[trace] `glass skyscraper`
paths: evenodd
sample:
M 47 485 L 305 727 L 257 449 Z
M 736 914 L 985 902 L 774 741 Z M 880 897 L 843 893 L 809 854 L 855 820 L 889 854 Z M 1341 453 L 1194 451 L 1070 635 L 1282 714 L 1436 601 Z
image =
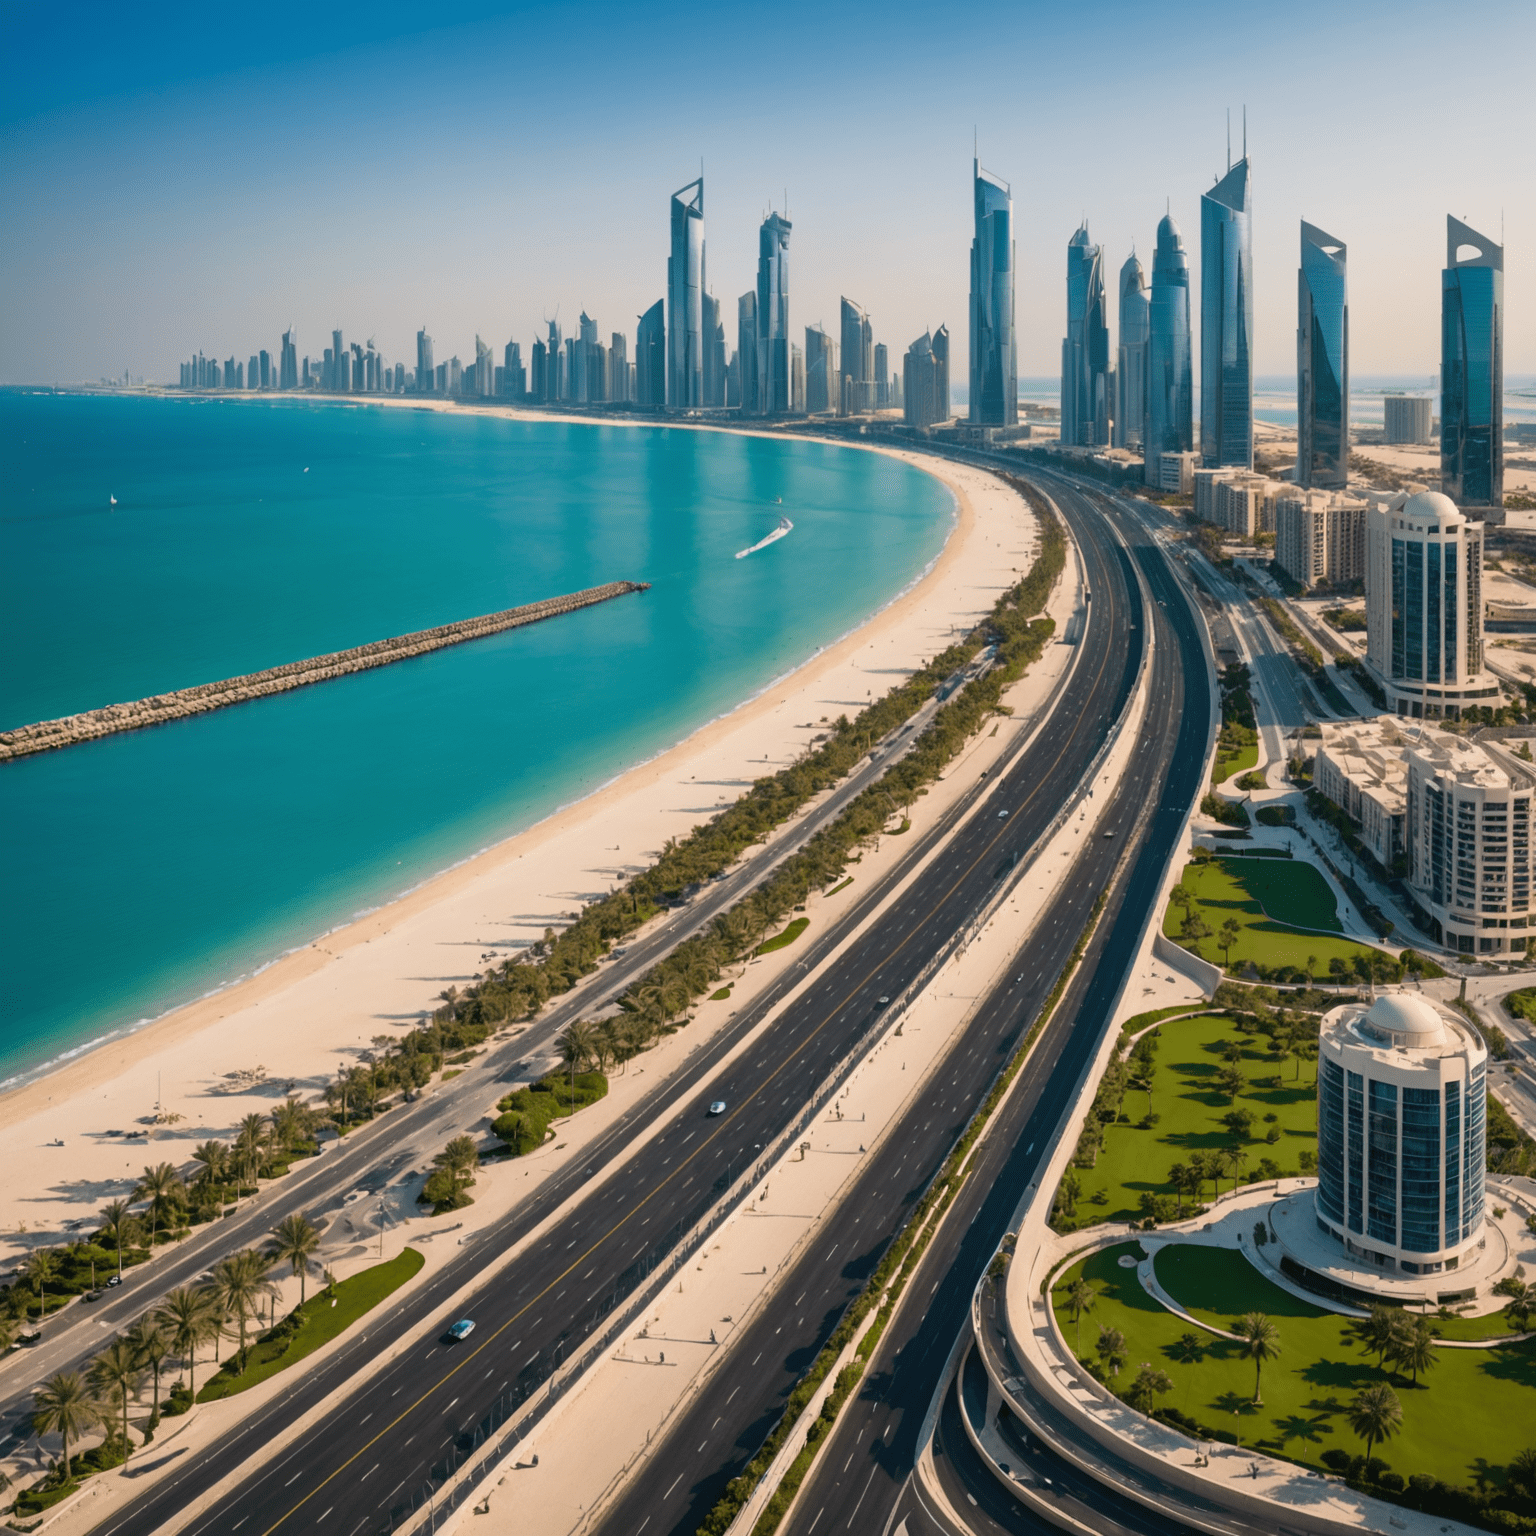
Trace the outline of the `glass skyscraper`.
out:
M 1441 457 L 1442 490 L 1460 507 L 1498 507 L 1503 505 L 1503 293 L 1503 249 L 1452 216 L 1448 218 L 1448 263 L 1442 274 Z
M 1348 483 L 1349 425 L 1347 246 L 1304 220 L 1300 227 L 1301 258 L 1298 279 L 1297 371 L 1298 375 L 1298 439 L 1297 484 L 1308 488 L 1343 489 Z
M 1014 251 L 1011 192 L 1007 184 L 981 171 L 978 160 L 973 162 L 975 230 L 971 251 L 970 314 L 970 376 L 969 421 L 981 425 L 1012 425 L 1017 423 L 1017 365 L 1014 314 Z
M 858 414 L 873 409 L 873 379 L 874 369 L 872 327 L 864 308 L 843 296 L 840 303 L 840 380 L 839 399 L 836 406 L 839 414 Z
M 1134 251 L 1123 264 L 1119 276 L 1118 345 L 1113 440 L 1115 446 L 1138 449 L 1143 446 L 1147 428 L 1150 307 L 1144 271 Z
M 636 405 L 658 409 L 666 404 L 666 359 L 664 303 L 659 300 L 638 318 L 635 367 L 636 371 L 635 394 Z
M 702 176 L 674 193 L 671 200 L 670 249 L 667 284 L 667 405 L 676 409 L 696 409 L 704 404 L 704 369 L 703 298 L 705 279 L 704 192 Z
M 788 219 L 771 212 L 760 227 L 756 306 L 757 328 L 757 411 L 764 415 L 787 414 L 792 409 L 789 316 L 788 248 L 792 226 Z
M 1252 345 L 1253 319 L 1250 163 L 1245 155 L 1201 200 L 1202 321 L 1201 408 L 1201 455 L 1205 467 L 1237 466 L 1253 468 L 1253 396 Z
M 1074 233 L 1067 245 L 1067 334 L 1063 342 L 1062 358 L 1060 442 L 1065 446 L 1107 446 L 1109 442 L 1109 342 L 1101 247 L 1091 244 L 1086 223 Z
M 1153 265 L 1149 329 L 1147 428 L 1144 455 L 1149 466 L 1155 466 L 1160 453 L 1184 453 L 1192 450 L 1192 366 L 1188 260 L 1177 224 L 1167 215 L 1159 222 Z

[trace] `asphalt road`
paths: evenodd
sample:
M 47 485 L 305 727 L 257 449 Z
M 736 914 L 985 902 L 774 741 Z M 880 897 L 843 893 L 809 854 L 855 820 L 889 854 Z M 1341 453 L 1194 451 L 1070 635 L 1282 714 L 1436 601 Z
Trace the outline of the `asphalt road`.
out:
M 1192 615 L 1156 544 L 1109 499 L 1056 480 L 1051 487 L 1067 514 L 1086 523 L 1106 514 L 1118 522 L 1152 591 L 1157 640 L 1144 744 L 1116 791 L 1127 816 L 1146 808 L 1129 866 L 1114 870 L 1100 839 L 1084 850 L 1078 884 L 1094 890 L 1114 876 L 1114 895 L 1060 1011 L 1037 1043 L 1011 1095 L 981 1146 L 974 1171 L 908 1287 L 905 1299 L 875 1351 L 857 1399 L 848 1406 L 813 1468 L 791 1520 L 781 1528 L 788 1536 L 893 1529 L 902 1517 L 927 1518 L 911 1476 L 922 1420 L 937 1396 L 954 1343 L 970 1325 L 970 1301 L 1098 1047 L 1189 808 L 1203 791 L 1204 754 L 1211 722 L 1205 658 Z M 1102 1529 L 1127 1517 L 1126 1502 L 1105 1490 Z M 1019 1004 L 1002 989 L 984 1004 L 982 1018 L 1007 1013 Z M 1082 1490 L 1086 1501 L 1096 1498 L 1091 1485 Z
M 1073 791 L 1130 695 L 1140 660 L 1139 596 L 1127 591 L 1124 559 L 1090 523 L 1082 546 L 1094 597 L 1079 659 L 1057 706 L 1005 773 L 988 775 L 988 805 L 959 826 L 913 887 L 786 1009 L 765 1040 L 730 1067 L 710 1069 L 733 1040 L 697 1052 L 692 1065 L 652 1098 L 647 1115 L 663 1124 L 647 1145 L 626 1154 L 619 1134 L 606 1139 L 610 1175 L 564 1205 L 553 1228 L 456 1311 L 476 1318 L 475 1338 L 453 1350 L 436 1341 L 413 1345 L 354 1392 L 345 1394 L 295 1446 L 243 1479 L 238 1475 L 254 1450 L 307 1407 L 343 1387 L 366 1360 L 439 1310 L 451 1291 L 473 1275 L 487 1249 L 500 1253 L 562 1201 L 561 1190 L 516 1211 L 424 1289 L 411 1291 L 277 1401 L 104 1526 L 112 1532 L 155 1532 L 228 1474 L 235 1484 L 185 1528 L 200 1532 L 334 1529 L 342 1536 L 389 1529 L 440 1484 L 487 1424 L 531 1394 L 566 1351 L 576 1348 L 716 1204 L 730 1177 L 797 1115 L 829 1070 L 876 1027 L 881 995 L 895 995 L 983 904 L 1016 855 L 1031 846 Z M 938 1108 L 950 1140 L 968 1116 L 966 1095 L 957 1088 Z M 870 1214 L 869 1263 L 887 1240 L 891 1226 Z M 706 1121 L 703 1106 L 718 1097 L 732 1105 L 727 1115 Z M 913 1169 L 899 1183 L 907 1201 L 926 1179 Z M 975 1075 L 989 1081 L 1002 1057 L 996 1052 Z M 1055 970 L 1043 966 L 1029 984 L 1048 987 Z M 1079 891 L 1074 917 L 1079 927 L 1090 897 Z

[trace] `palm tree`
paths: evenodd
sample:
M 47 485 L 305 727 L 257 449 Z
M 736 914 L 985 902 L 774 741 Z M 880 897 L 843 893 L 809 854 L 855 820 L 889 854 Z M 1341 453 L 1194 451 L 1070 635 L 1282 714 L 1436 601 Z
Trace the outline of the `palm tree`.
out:
M 1072 1311 L 1077 1341 L 1080 1347 L 1080 1320 L 1083 1313 L 1092 1310 L 1096 1302 L 1098 1291 L 1086 1279 L 1080 1276 L 1068 1286 L 1065 1297 L 1065 1303 Z
M 227 1181 L 229 1162 L 229 1150 L 224 1143 L 214 1140 L 208 1140 L 198 1146 L 192 1154 L 194 1160 L 201 1164 L 195 1179 L 196 1185 L 216 1188 L 223 1185 Z
M 71 1478 L 70 1446 L 103 1421 L 102 1409 L 79 1372 L 67 1371 L 56 1374 L 33 1391 L 32 1429 L 39 1434 L 58 1432 L 63 1440 L 64 1479 L 67 1483 Z
M 1367 1442 L 1366 1461 L 1368 1468 L 1374 1445 L 1389 1438 L 1401 1429 L 1403 1418 L 1401 1404 L 1395 1392 L 1385 1383 L 1376 1383 L 1363 1389 L 1349 1405 L 1348 1416 L 1351 1427 L 1358 1436 Z
M 1221 1091 L 1227 1096 L 1230 1104 L 1234 1103 L 1237 1096 L 1248 1087 L 1246 1076 L 1237 1064 L 1230 1064 L 1220 1069 L 1216 1075 L 1216 1082 Z
M 319 1232 L 302 1213 L 294 1213 L 286 1217 L 274 1230 L 275 1243 L 272 1251 L 275 1261 L 289 1263 L 293 1274 L 301 1280 L 301 1308 L 304 1303 L 306 1279 L 311 1257 L 318 1247 L 320 1238 Z
M 1367 1317 L 1359 1320 L 1353 1326 L 1353 1331 L 1361 1346 L 1364 1353 L 1377 1355 L 1378 1368 L 1382 1367 L 1388 1354 L 1392 1352 L 1398 1341 L 1401 1314 L 1394 1309 L 1378 1304 L 1370 1307 Z
M 137 1219 L 131 1215 L 129 1201 L 118 1198 L 105 1206 L 100 1213 L 102 1224 L 102 1235 L 111 1237 L 117 1252 L 117 1271 L 120 1282 L 123 1274 L 123 1251 L 137 1226 Z
M 212 1285 L 223 1315 L 237 1320 L 242 1375 L 244 1370 L 247 1326 L 251 1318 L 258 1316 L 261 1301 L 276 1294 L 276 1286 L 266 1275 L 274 1261 L 272 1256 L 253 1250 L 243 1250 L 223 1260 L 215 1267 Z
M 132 1199 L 148 1199 L 151 1222 L 150 1244 L 153 1249 L 159 1220 L 171 1206 L 175 1198 L 184 1188 L 180 1175 L 170 1163 L 163 1163 L 155 1166 L 146 1166 L 142 1176 L 134 1190 Z
M 1241 1147 L 1229 1147 L 1220 1148 L 1215 1155 L 1217 1173 L 1233 1178 L 1233 1188 L 1235 1192 L 1238 1177 L 1248 1157 Z
M 1260 1387 L 1263 1361 L 1278 1357 L 1282 1351 L 1278 1328 L 1267 1315 L 1259 1312 L 1250 1312 L 1239 1321 L 1235 1331 L 1243 1342 L 1241 1353 L 1254 1360 L 1256 1370 L 1254 1404 L 1261 1403 Z
M 1218 946 L 1223 950 L 1225 962 L 1230 966 L 1230 950 L 1236 942 L 1241 933 L 1241 925 L 1233 918 L 1229 917 L 1222 925 L 1218 935 Z
M 26 1276 L 30 1283 L 37 1288 L 40 1300 L 39 1323 L 46 1318 L 46 1285 L 56 1277 L 58 1272 L 58 1259 L 52 1249 L 38 1248 L 29 1255 L 26 1265 Z
M 141 1392 L 145 1369 L 138 1352 L 127 1338 L 119 1337 L 91 1362 L 88 1371 L 88 1381 L 100 1401 L 122 1404 L 122 1431 L 125 1461 L 130 1453 L 128 1430 L 128 1401 L 130 1396 L 137 1398 Z
M 1156 1396 L 1172 1391 L 1172 1382 L 1166 1373 L 1151 1366 L 1150 1362 L 1143 1362 L 1140 1370 L 1125 1394 L 1126 1401 L 1136 1410 L 1150 1417 L 1154 1411 Z
M 571 1070 L 573 1076 L 578 1068 L 584 1069 L 593 1056 L 595 1043 L 593 1027 L 584 1020 L 574 1020 L 555 1041 L 564 1062 Z
M 1120 1330 L 1106 1325 L 1101 1325 L 1095 1350 L 1103 1362 L 1106 1370 L 1112 1377 L 1117 1377 L 1120 1369 L 1124 1366 L 1126 1345 L 1125 1337 Z
M 149 1423 L 152 1430 L 160 1421 L 159 1408 L 160 1375 L 163 1363 L 171 1351 L 171 1343 L 168 1330 L 162 1320 L 151 1314 L 144 1314 L 126 1336 L 140 1362 L 152 1372 L 153 1382 L 152 1414 Z
M 453 1176 L 456 1185 L 463 1186 L 473 1183 L 473 1171 L 479 1167 L 479 1152 L 473 1137 L 463 1135 L 450 1139 L 442 1153 L 436 1155 L 434 1162 Z
M 1411 1373 L 1412 1382 L 1416 1387 L 1418 1373 L 1432 1369 L 1439 1362 L 1434 1340 L 1438 1337 L 1427 1316 L 1416 1316 L 1410 1322 L 1405 1318 L 1405 1326 L 1399 1326 L 1389 1352 L 1393 1364 Z
M 267 1128 L 265 1118 L 256 1112 L 243 1118 L 234 1143 L 234 1153 L 235 1161 L 244 1178 L 254 1184 L 259 1175 L 267 1145 Z
M 218 1333 L 220 1325 L 215 1297 L 208 1288 L 182 1287 L 167 1293 L 154 1316 L 166 1327 L 172 1351 L 186 1363 L 191 1393 L 195 1401 L 195 1351 Z

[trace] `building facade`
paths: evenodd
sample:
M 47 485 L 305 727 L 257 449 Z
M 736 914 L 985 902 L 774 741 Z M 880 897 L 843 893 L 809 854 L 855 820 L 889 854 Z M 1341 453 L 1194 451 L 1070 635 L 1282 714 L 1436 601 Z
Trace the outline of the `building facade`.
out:
M 787 219 L 771 212 L 760 227 L 756 309 L 758 329 L 757 356 L 758 378 L 757 393 L 758 411 L 764 415 L 783 415 L 793 410 L 789 304 L 788 249 L 792 227 Z
M 744 415 L 753 416 L 764 414 L 759 407 L 759 381 L 757 294 L 754 288 L 738 297 L 737 354 L 736 363 L 740 394 L 739 405 Z
M 1143 448 L 1147 433 L 1149 340 L 1150 336 L 1150 301 L 1143 269 L 1134 251 L 1120 269 L 1118 319 L 1119 340 L 1115 370 L 1116 388 L 1113 416 L 1113 441 L 1116 446 L 1138 451 Z
M 874 409 L 874 349 L 871 325 L 866 310 L 843 296 L 840 303 L 840 360 L 837 408 L 840 415 L 862 414 Z
M 1454 217 L 1448 218 L 1447 265 L 1442 274 L 1441 447 L 1441 489 L 1461 507 L 1488 508 L 1503 506 L 1503 249 Z
M 1250 163 L 1245 155 L 1201 200 L 1201 314 L 1201 451 L 1204 465 L 1253 467 L 1253 382 L 1252 353 L 1253 315 Z
M 1396 494 L 1384 507 L 1371 508 L 1366 519 L 1367 662 L 1388 696 L 1388 707 L 1396 713 L 1416 717 L 1456 716 L 1469 704 L 1498 706 L 1499 686 L 1483 666 L 1482 525 L 1468 520 L 1444 494 L 1421 492 Z
M 660 408 L 666 404 L 666 361 L 664 301 L 659 300 L 638 319 L 635 364 L 635 403 L 646 408 Z
M 1378 997 L 1372 1004 L 1346 1004 L 1326 1014 L 1320 1034 L 1318 1072 L 1318 1183 L 1314 1200 L 1318 1225 L 1352 1255 L 1384 1271 L 1426 1275 L 1454 1272 L 1483 1242 L 1487 1051 L 1471 1026 L 1420 996 L 1394 992 Z
M 887 408 L 890 404 L 889 375 L 889 355 L 886 343 L 875 344 L 873 351 L 874 375 L 873 381 L 874 395 L 874 405 L 876 409 Z
M 1167 215 L 1159 222 L 1153 266 L 1149 321 L 1147 422 L 1144 455 L 1149 480 L 1163 454 L 1185 454 L 1193 450 L 1191 327 L 1188 260 L 1177 224 Z
M 808 414 L 828 413 L 836 408 L 839 393 L 837 381 L 835 346 L 830 336 L 818 325 L 805 327 L 805 409 Z
M 702 176 L 672 194 L 670 209 L 670 250 L 667 275 L 667 350 L 666 405 L 677 410 L 697 409 L 704 404 L 704 355 L 703 302 L 705 284 L 704 184 Z
M 1298 376 L 1298 437 L 1297 484 L 1308 488 L 1343 489 L 1348 482 L 1349 408 L 1347 246 L 1304 220 L 1301 224 L 1301 258 L 1298 276 L 1297 372 Z
M 1339 493 L 1281 485 L 1274 498 L 1274 526 L 1276 537 L 1276 561 L 1293 580 L 1307 589 L 1322 581 L 1342 583 L 1363 579 L 1365 569 L 1365 535 L 1368 503 Z
M 1067 332 L 1062 345 L 1060 440 L 1063 446 L 1098 447 L 1109 445 L 1111 424 L 1111 388 L 1108 327 L 1101 247 L 1091 244 L 1086 223 L 1074 233 L 1067 245 Z
M 1384 399 L 1384 440 L 1387 445 L 1421 445 L 1431 443 L 1433 426 L 1431 398 L 1425 396 L 1387 395 Z
M 1017 353 L 1014 314 L 1014 250 L 1011 191 L 1007 184 L 981 170 L 978 161 L 972 162 L 975 228 L 970 261 L 970 366 L 969 421 L 978 425 L 1013 425 L 1017 423 Z
M 901 393 L 904 420 L 908 425 L 923 428 L 949 420 L 948 383 L 947 330 L 941 326 L 938 333 L 926 333 L 911 344 L 904 356 Z
M 1406 740 L 1389 717 L 1358 722 L 1322 722 L 1312 769 L 1313 786 L 1359 824 L 1361 839 L 1382 868 L 1389 871 L 1407 852 L 1406 815 L 1407 777 Z

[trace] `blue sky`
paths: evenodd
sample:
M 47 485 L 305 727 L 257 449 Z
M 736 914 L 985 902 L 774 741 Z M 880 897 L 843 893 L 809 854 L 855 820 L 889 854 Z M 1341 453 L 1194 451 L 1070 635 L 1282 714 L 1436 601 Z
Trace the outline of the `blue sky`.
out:
M 1083 215 L 1114 273 L 1134 242 L 1147 254 L 1166 197 L 1195 254 L 1199 193 L 1225 165 L 1225 109 L 1247 107 L 1254 169 L 1259 372 L 1293 368 L 1298 218 L 1310 218 L 1350 245 L 1353 371 L 1431 375 L 1438 358 L 1438 289 L 1447 211 L 1507 241 L 1507 370 L 1536 372 L 1536 161 L 1527 92 L 1536 10 L 1528 1 L 1225 4 L 969 5 L 532 5 L 72 5 L 5 0 L 1 73 L 0 382 L 85 379 L 126 369 L 165 379 L 190 351 L 245 357 L 296 323 L 302 351 L 318 356 L 333 325 L 409 361 L 416 327 L 426 324 L 441 356 L 473 356 L 474 337 L 529 342 L 546 314 L 626 331 L 663 290 L 669 193 L 705 167 L 709 281 L 734 324 L 734 297 L 752 284 L 758 219 L 787 192 L 793 221 L 792 324 L 835 323 L 841 293 L 863 302 L 892 353 L 943 320 L 964 346 L 972 130 L 986 163 L 1014 185 L 1021 374 L 1054 373 L 1064 319 L 1064 245 Z

